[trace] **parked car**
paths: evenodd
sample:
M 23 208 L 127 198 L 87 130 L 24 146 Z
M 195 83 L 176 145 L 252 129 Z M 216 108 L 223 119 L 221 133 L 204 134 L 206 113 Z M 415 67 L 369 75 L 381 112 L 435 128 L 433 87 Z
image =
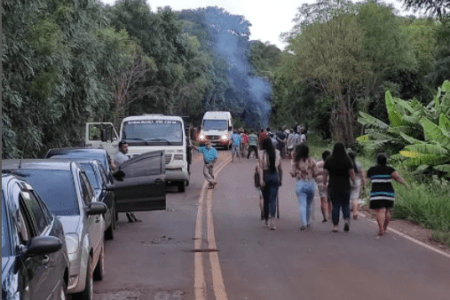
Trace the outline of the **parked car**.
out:
M 68 158 L 68 160 L 73 160 L 80 164 L 85 171 L 91 185 L 94 190 L 96 201 L 104 203 L 107 207 L 107 211 L 104 216 L 105 222 L 105 238 L 109 240 L 114 239 L 114 233 L 116 217 L 116 209 L 115 196 L 113 190 L 112 192 L 113 186 L 112 188 L 113 182 L 110 180 L 108 180 L 106 172 L 102 164 L 98 160 L 90 159 L 86 159 L 80 158 L 78 159 Z M 53 156 L 54 158 L 63 159 L 58 156 Z
M 60 148 L 47 151 L 46 158 L 70 158 L 74 159 L 79 158 L 96 159 L 107 164 L 108 166 L 105 170 L 110 184 L 114 184 L 114 192 L 116 199 L 116 206 L 117 212 L 145 211 L 154 210 L 166 210 L 166 203 L 165 154 L 162 150 L 149 152 L 136 156 L 121 164 L 119 170 L 113 177 L 108 162 L 108 158 L 106 150 L 89 148 L 84 149 L 78 148 Z M 126 176 L 120 176 L 123 172 Z
M 58 216 L 64 229 L 70 265 L 69 271 L 68 292 L 78 299 L 93 300 L 93 278 L 100 280 L 104 277 L 104 219 L 100 216 L 106 212 L 106 204 L 95 201 L 94 192 L 90 184 L 86 173 L 78 163 L 66 160 L 30 159 L 23 160 L 2 160 L 2 170 L 14 170 L 16 175 L 26 179 L 35 188 L 49 208 L 51 212 Z
M 66 299 L 69 276 L 69 262 L 62 223 L 49 210 L 36 191 L 30 184 L 11 174 L 2 174 L 2 282 L 2 300 L 19 299 Z

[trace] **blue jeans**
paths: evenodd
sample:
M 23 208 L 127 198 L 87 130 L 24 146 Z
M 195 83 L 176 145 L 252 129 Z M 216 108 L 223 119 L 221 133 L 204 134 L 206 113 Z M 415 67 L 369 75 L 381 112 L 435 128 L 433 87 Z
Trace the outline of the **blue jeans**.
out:
M 332 220 L 334 225 L 338 225 L 340 216 L 340 210 L 342 206 L 342 208 L 344 220 L 349 220 L 350 218 L 350 195 L 351 191 L 350 189 L 346 190 L 330 189 L 329 192 L 330 199 L 332 203 L 333 206 L 332 211 Z
M 274 218 L 275 216 L 277 207 L 276 206 L 277 197 L 280 181 L 279 183 L 279 178 L 278 173 L 268 173 L 268 172 L 264 174 L 264 179 L 265 185 L 262 190 L 264 202 L 264 217 L 267 221 L 269 217 Z
M 312 213 L 311 209 L 311 205 L 313 201 L 316 184 L 314 181 L 297 180 L 296 191 L 298 197 L 299 207 L 299 216 L 301 220 L 303 227 L 307 227 L 310 225 L 310 221 Z

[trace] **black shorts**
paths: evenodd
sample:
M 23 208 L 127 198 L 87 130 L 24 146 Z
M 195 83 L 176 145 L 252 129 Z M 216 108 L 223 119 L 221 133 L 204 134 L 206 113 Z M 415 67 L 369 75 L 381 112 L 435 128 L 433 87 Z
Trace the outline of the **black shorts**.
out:
M 390 200 L 371 200 L 370 203 L 370 209 L 375 209 L 388 208 L 392 208 L 394 204 L 394 201 Z

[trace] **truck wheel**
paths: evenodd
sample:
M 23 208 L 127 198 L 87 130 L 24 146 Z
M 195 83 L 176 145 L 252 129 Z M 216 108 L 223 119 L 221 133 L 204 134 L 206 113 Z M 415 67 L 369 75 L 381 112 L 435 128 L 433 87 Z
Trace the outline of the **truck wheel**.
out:
M 178 192 L 184 193 L 185 191 L 185 182 L 182 182 L 178 183 Z

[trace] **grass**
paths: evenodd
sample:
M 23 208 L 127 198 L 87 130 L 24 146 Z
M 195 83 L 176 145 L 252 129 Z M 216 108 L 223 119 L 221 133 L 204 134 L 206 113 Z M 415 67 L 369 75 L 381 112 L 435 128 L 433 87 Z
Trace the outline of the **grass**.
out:
M 433 239 L 446 244 L 450 246 L 450 182 L 444 179 L 440 179 L 435 176 L 419 176 L 409 171 L 403 165 L 393 165 L 402 178 L 408 183 L 409 189 L 395 182 L 393 183 L 396 194 L 396 199 L 393 214 L 394 218 L 409 220 L 422 225 L 425 228 L 433 230 Z M 325 149 L 332 150 L 332 145 L 315 141 L 309 143 L 310 149 L 310 156 L 321 160 L 321 154 Z M 374 154 L 367 154 L 362 156 L 358 156 L 357 159 L 366 171 L 375 164 Z M 368 202 L 368 198 L 366 193 L 366 202 Z M 367 190 L 370 190 L 370 185 Z

